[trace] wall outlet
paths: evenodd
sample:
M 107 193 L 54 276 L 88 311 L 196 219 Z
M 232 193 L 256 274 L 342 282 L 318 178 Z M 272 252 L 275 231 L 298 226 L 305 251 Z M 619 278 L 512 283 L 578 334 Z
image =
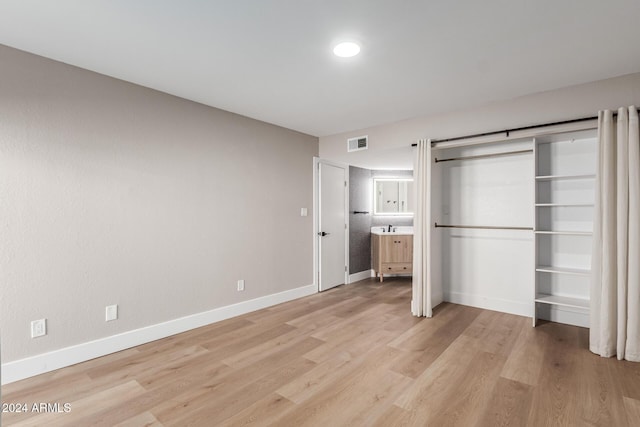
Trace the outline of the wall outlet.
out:
M 34 338 L 46 335 L 46 319 L 38 319 L 40 320 L 35 320 L 31 322 L 31 338 Z
M 118 305 L 109 305 L 111 306 L 106 306 L 105 313 L 105 321 L 112 321 L 117 319 L 118 317 Z
M 245 283 L 246 282 L 242 279 L 237 281 L 237 291 L 244 291 Z

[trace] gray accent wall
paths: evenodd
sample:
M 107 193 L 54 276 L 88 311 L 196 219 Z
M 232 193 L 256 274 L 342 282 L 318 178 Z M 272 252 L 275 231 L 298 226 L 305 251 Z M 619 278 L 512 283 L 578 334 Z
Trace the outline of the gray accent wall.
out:
M 349 171 L 349 272 L 351 274 L 371 269 L 371 252 L 370 231 L 373 205 L 372 202 L 373 191 L 372 186 L 371 170 L 350 166 Z M 368 211 L 368 214 L 354 214 L 353 211 Z
M 214 108 L 0 45 L 0 324 L 2 328 L 2 363 L 6 363 L 231 305 L 313 285 L 313 216 L 300 216 L 300 208 L 313 209 L 313 157 L 318 155 L 318 138 Z M 30 320 L 47 318 L 48 335 L 34 339 L 29 338 Z M 119 320 L 104 322 L 105 305 L 119 304 Z M 235 287 L 238 279 L 245 279 L 245 290 L 239 293 Z
M 353 274 L 371 269 L 371 243 L 370 230 L 372 226 L 413 226 L 413 217 L 383 216 L 373 216 L 373 177 L 412 177 L 413 171 L 406 170 L 372 170 L 350 166 L 349 171 L 349 179 L 350 183 L 349 196 L 349 273 Z M 368 211 L 368 214 L 354 214 L 353 211 Z

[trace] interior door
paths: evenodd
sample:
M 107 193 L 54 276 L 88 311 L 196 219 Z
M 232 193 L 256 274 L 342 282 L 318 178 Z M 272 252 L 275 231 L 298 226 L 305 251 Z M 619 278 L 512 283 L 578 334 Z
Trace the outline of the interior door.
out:
M 319 250 L 319 290 L 323 291 L 345 283 L 346 271 L 346 244 L 346 219 L 345 215 L 346 203 L 346 168 L 326 163 L 319 162 L 319 216 L 318 220 Z

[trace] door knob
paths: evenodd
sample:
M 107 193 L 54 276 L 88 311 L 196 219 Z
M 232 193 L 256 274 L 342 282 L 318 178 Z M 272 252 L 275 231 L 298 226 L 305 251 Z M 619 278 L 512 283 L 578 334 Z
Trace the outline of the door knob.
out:
M 323 232 L 319 232 L 318 235 L 321 236 L 325 236 L 330 234 L 331 233 Z

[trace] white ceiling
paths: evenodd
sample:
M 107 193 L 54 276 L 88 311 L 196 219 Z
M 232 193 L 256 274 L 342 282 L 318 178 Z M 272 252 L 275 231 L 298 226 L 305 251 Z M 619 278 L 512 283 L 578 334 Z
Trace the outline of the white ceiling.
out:
M 0 0 L 0 43 L 206 104 L 318 136 L 322 136 L 479 104 L 640 71 L 640 0 L 425 0 L 421 1 L 381 0 L 211 0 Z M 343 39 L 357 39 L 363 47 L 360 55 L 349 60 L 332 56 L 332 44 Z

